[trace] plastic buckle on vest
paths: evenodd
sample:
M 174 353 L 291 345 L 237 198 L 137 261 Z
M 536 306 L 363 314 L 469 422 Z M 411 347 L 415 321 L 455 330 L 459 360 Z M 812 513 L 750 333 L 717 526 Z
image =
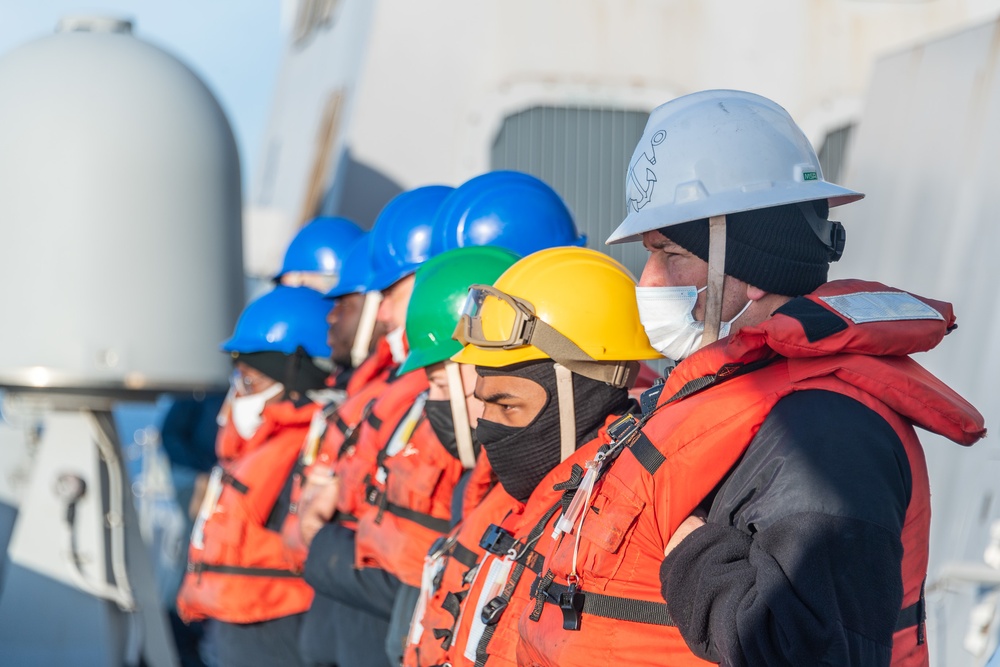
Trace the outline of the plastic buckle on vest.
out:
M 639 434 L 642 424 L 632 413 L 627 413 L 613 422 L 607 429 L 608 436 L 611 440 L 611 446 L 606 453 L 599 452 L 594 461 L 599 464 L 609 455 L 625 446 L 628 446 Z
M 842 256 L 846 241 L 846 231 L 844 227 L 840 222 L 831 221 L 829 249 L 829 261 L 834 262 L 838 261 Z
M 376 524 L 380 524 L 388 504 L 387 495 L 374 485 L 368 485 L 366 489 L 365 500 L 369 504 L 377 507 L 378 511 L 374 520 Z
M 495 555 L 502 556 L 506 554 L 508 549 L 504 548 L 503 544 L 511 539 L 512 535 L 506 530 L 495 524 L 490 524 L 479 541 L 479 546 L 488 552 Z
M 576 578 L 572 578 L 566 591 L 559 594 L 558 603 L 563 615 L 563 629 L 569 631 L 579 631 L 581 626 L 582 613 L 584 604 L 584 594 L 578 590 Z
M 480 617 L 483 623 L 488 626 L 496 624 L 500 619 L 508 605 L 508 601 L 499 596 L 497 596 L 485 604 L 482 609 Z

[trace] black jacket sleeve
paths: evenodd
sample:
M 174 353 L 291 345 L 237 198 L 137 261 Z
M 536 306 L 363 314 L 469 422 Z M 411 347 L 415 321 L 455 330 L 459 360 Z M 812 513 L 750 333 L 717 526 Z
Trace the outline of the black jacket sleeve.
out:
M 890 665 L 892 638 L 902 600 L 900 565 L 902 557 L 901 533 L 911 486 L 910 469 L 903 445 L 888 423 L 873 411 L 850 398 L 824 391 L 797 392 L 779 401 L 741 459 L 720 488 L 712 504 L 707 525 L 694 531 L 664 560 L 660 579 L 670 612 L 687 643 L 698 656 L 727 665 Z
M 384 620 L 389 621 L 396 594 L 400 584 L 399 580 L 384 570 L 373 568 L 358 569 L 354 568 L 355 554 L 355 532 L 337 523 L 330 523 L 318 531 L 311 544 L 303 572 L 305 580 L 313 587 L 317 595 L 324 595 L 352 607 L 363 610 Z

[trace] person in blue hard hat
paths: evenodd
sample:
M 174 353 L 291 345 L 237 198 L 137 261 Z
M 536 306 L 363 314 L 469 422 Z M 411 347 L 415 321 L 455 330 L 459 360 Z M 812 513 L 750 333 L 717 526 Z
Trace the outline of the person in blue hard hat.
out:
M 367 286 L 371 271 L 371 235 L 366 233 L 355 241 L 345 257 L 337 285 L 324 295 L 334 303 L 326 319 L 329 328 L 327 341 L 331 348 L 337 385 L 345 389 L 358 368 L 374 353 L 379 341 L 385 335 L 385 326 L 377 322 L 376 316 L 382 295 L 376 291 L 368 291 Z M 364 378 L 366 374 L 361 372 L 360 377 Z
M 431 250 L 434 255 L 459 247 L 491 245 L 506 248 L 522 257 L 542 249 L 559 246 L 585 246 L 587 237 L 578 233 L 571 213 L 559 195 L 546 183 L 526 173 L 502 170 L 489 172 L 472 178 L 454 190 L 440 206 L 434 223 Z
M 404 341 L 404 330 L 406 309 L 413 286 L 415 270 L 435 253 L 432 247 L 433 225 L 440 206 L 455 189 L 445 186 L 426 186 L 400 194 L 388 203 L 380 214 L 372 231 L 372 272 L 367 288 L 381 292 L 382 298 L 377 319 L 389 328 L 386 335 L 395 363 L 402 363 L 407 354 Z
M 288 286 L 306 286 L 323 293 L 327 292 L 338 284 L 345 257 L 354 244 L 364 233 L 355 223 L 340 217 L 317 217 L 302 227 L 291 241 L 285 253 L 281 269 L 274 277 L 274 282 Z
M 312 601 L 313 591 L 301 576 L 305 552 L 288 550 L 279 534 L 288 512 L 292 470 L 327 379 L 330 350 L 326 342 L 325 318 L 329 305 L 320 293 L 308 288 L 279 286 L 250 303 L 241 314 L 232 337 L 220 346 L 232 357 L 234 367 L 229 421 L 219 433 L 216 450 L 221 464 L 214 470 L 192 533 L 187 572 L 178 597 L 178 613 L 187 622 L 210 618 L 218 620 L 217 648 L 220 666 L 301 665 L 297 642 L 301 617 Z
M 426 376 L 396 381 L 396 370 L 407 354 L 403 330 L 415 270 L 431 256 L 430 243 L 433 220 L 441 203 L 453 189 L 445 186 L 425 186 L 398 195 L 383 208 L 368 236 L 368 274 L 356 284 L 349 284 L 345 275 L 342 287 L 327 294 L 343 300 L 349 290 L 366 296 L 355 300 L 370 309 L 378 303 L 373 319 L 388 332 L 371 356 L 357 369 L 347 387 L 348 399 L 328 418 L 326 432 L 302 493 L 303 501 L 299 508 L 303 542 L 310 546 L 305 575 L 317 595 L 304 621 L 301 642 L 303 654 L 310 665 L 385 666 L 387 657 L 372 648 L 384 645 L 398 580 L 380 569 L 355 570 L 354 507 L 361 507 L 365 489 L 342 482 L 348 465 L 360 481 L 366 474 L 360 469 L 369 462 L 353 456 L 355 451 L 366 451 L 360 441 L 367 438 L 365 421 L 370 414 L 380 414 L 386 430 L 395 430 L 419 394 L 427 388 Z M 336 312 L 332 314 L 333 324 L 339 324 Z

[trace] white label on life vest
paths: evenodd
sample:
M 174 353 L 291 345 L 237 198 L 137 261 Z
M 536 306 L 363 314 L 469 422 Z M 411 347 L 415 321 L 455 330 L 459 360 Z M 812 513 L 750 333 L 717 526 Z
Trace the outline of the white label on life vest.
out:
M 472 662 L 476 662 L 476 655 L 478 646 L 486 627 L 481 618 L 481 611 L 485 605 L 499 595 L 506 584 L 514 562 L 503 557 L 503 559 L 493 559 L 487 572 L 485 582 L 475 606 L 466 609 L 465 611 L 473 614 L 470 625 L 470 633 L 464 651 L 464 656 Z M 480 566 L 479 573 L 484 571 Z
M 404 449 L 422 416 L 424 406 L 427 400 L 428 392 L 424 391 L 415 398 L 414 403 L 395 429 L 385 448 L 386 458 L 393 457 Z M 386 484 L 387 474 L 385 467 L 381 465 L 376 472 L 376 480 L 382 485 Z
M 222 467 L 216 465 L 212 471 L 200 508 L 192 529 L 191 544 L 195 549 L 204 549 L 204 526 L 214 511 L 222 492 L 222 477 L 224 472 Z
M 856 324 L 886 321 L 921 320 L 944 320 L 943 315 L 911 294 L 903 292 L 860 292 L 850 294 L 819 298 L 837 312 Z
M 325 432 L 327 424 L 323 410 L 318 410 L 314 414 L 311 420 L 309 428 L 302 450 L 301 458 L 303 465 L 308 466 L 313 464 L 318 453 L 321 439 Z
M 386 456 L 390 457 L 399 453 L 408 442 L 422 415 L 424 406 L 427 400 L 427 392 L 421 392 L 417 397 L 410 409 L 395 429 L 392 436 L 386 446 Z
M 428 600 L 434 595 L 434 580 L 444 568 L 445 560 L 443 554 L 438 553 L 435 557 L 426 556 L 422 574 L 420 592 L 412 617 L 411 626 L 408 641 L 408 645 L 416 645 L 420 640 L 424 631 L 424 627 L 422 623 Z

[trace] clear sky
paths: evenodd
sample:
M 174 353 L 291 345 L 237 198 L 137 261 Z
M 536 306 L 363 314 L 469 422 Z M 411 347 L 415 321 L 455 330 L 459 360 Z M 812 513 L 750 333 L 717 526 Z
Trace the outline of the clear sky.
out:
M 240 149 L 245 187 L 257 169 L 257 157 L 270 110 L 270 99 L 279 67 L 282 49 L 281 0 L 0 0 L 0 56 L 26 42 L 52 33 L 60 17 L 69 14 L 92 14 L 120 16 L 133 20 L 135 35 L 174 54 L 200 75 L 216 95 L 229 117 Z

